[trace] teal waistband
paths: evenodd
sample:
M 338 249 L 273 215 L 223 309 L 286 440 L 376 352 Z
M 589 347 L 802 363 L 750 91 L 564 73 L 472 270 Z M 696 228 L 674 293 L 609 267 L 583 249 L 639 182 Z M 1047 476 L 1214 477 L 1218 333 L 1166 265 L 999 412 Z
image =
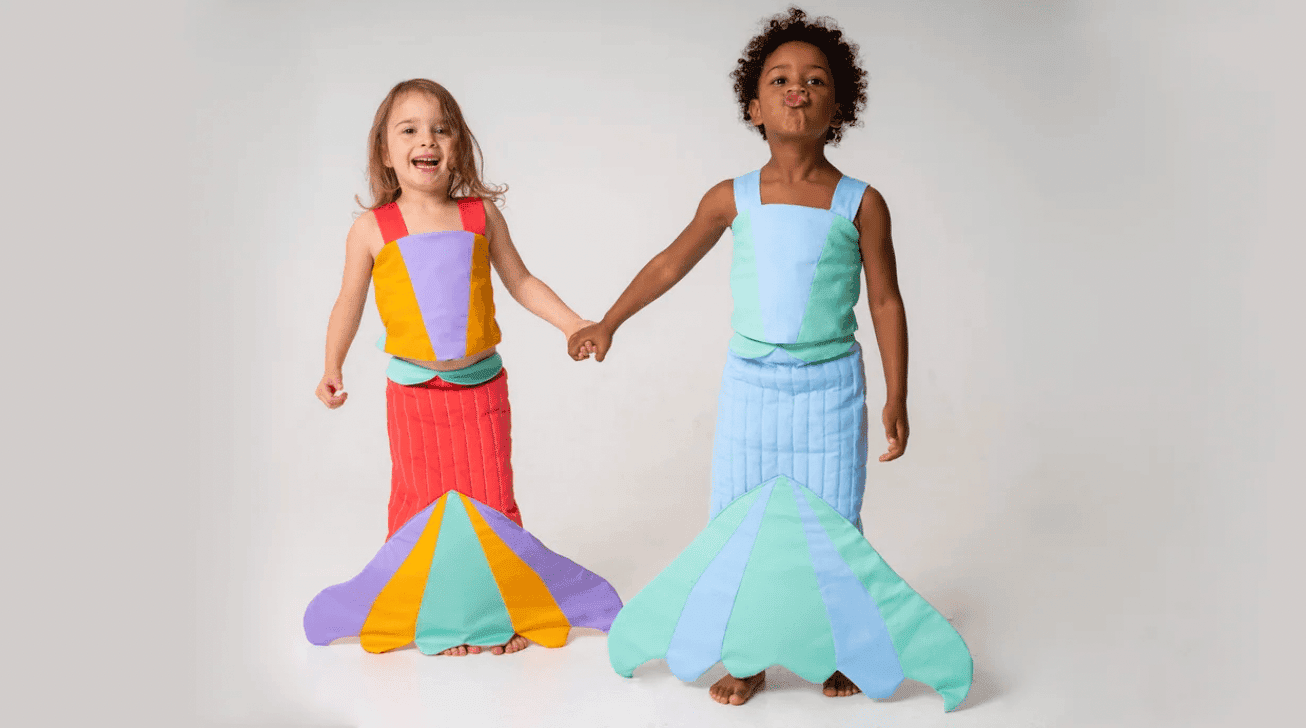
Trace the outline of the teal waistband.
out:
M 437 371 L 394 357 L 387 368 L 386 374 L 389 379 L 399 384 L 410 385 L 421 384 L 437 377 L 449 383 L 465 386 L 479 385 L 495 377 L 503 368 L 500 354 L 496 353 L 465 368 L 446 371 Z
M 409 386 L 424 383 L 437 377 L 449 383 L 464 386 L 472 386 L 484 383 L 496 376 L 503 369 L 502 358 L 496 353 L 489 357 L 463 368 L 446 371 L 438 371 L 418 365 L 397 357 L 392 357 L 386 371 L 387 377 L 396 383 Z M 384 351 L 385 334 L 375 343 L 378 348 Z
M 842 357 L 851 352 L 856 343 L 854 336 L 850 335 L 836 339 L 822 342 L 782 345 L 759 341 L 746 337 L 736 332 L 730 340 L 730 350 L 743 359 L 760 359 L 775 353 L 777 357 L 789 357 L 805 363 L 818 363 Z

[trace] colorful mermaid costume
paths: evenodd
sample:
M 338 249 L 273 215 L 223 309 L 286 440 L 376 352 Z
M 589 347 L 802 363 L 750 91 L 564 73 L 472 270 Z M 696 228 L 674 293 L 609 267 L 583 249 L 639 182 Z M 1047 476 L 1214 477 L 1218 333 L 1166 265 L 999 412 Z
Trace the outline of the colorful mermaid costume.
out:
M 516 633 L 547 647 L 565 645 L 571 626 L 608 630 L 622 603 L 609 582 L 548 549 L 524 529 L 513 492 L 507 375 L 497 354 L 462 369 L 438 372 L 395 357 L 387 372 L 387 415 L 392 458 L 392 488 L 387 541 L 357 577 L 324 590 L 311 601 L 303 618 L 306 637 L 320 646 L 342 637 L 357 636 L 365 650 L 381 652 L 413 644 L 428 655 L 462 644 L 486 646 L 504 644 Z M 373 275 L 377 307 L 386 328 L 383 350 L 400 357 L 430 361 L 462 358 L 489 349 L 501 340 L 494 313 L 483 202 L 476 197 L 458 200 L 464 230 L 409 234 L 395 203 L 374 210 L 385 244 L 374 260 Z
M 838 669 L 871 698 L 889 697 L 905 677 L 924 682 L 943 696 L 947 711 L 956 708 L 969 693 L 973 663 L 966 645 L 950 624 L 887 565 L 862 534 L 859 514 L 866 480 L 867 426 L 864 371 L 853 312 L 860 290 L 861 258 L 854 218 L 867 184 L 844 176 L 838 184 L 830 210 L 760 202 L 759 171 L 734 180 L 736 215 L 731 279 L 734 328 L 721 388 L 713 458 L 711 520 L 703 532 L 617 615 L 608 639 L 612 667 L 627 678 L 645 661 L 664 657 L 675 676 L 691 682 L 720 660 L 731 674 L 744 678 L 777 664 L 812 682 L 822 682 Z

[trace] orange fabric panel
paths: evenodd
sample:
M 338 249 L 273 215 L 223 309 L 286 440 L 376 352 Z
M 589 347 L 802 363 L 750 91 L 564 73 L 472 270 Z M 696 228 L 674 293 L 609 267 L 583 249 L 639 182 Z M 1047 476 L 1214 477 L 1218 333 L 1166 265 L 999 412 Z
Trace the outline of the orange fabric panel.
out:
M 552 596 L 542 578 L 508 547 L 498 536 L 475 508 L 467 508 L 468 516 L 480 542 L 504 603 L 508 610 L 514 630 L 519 634 L 545 647 L 559 647 L 565 645 L 571 627 L 567 618 Z
M 405 646 L 415 640 L 417 620 L 447 501 L 447 499 L 436 504 L 422 533 L 409 555 L 377 597 L 360 632 L 360 645 L 368 652 L 379 653 Z
M 407 269 L 398 245 L 391 242 L 386 244 L 374 260 L 372 273 L 376 305 L 386 331 L 385 351 L 389 354 L 428 361 L 436 359 Z
M 468 314 L 466 355 L 471 355 L 485 350 L 501 342 L 501 334 L 494 317 L 494 310 L 488 238 L 481 234 L 476 234 L 472 260 Z

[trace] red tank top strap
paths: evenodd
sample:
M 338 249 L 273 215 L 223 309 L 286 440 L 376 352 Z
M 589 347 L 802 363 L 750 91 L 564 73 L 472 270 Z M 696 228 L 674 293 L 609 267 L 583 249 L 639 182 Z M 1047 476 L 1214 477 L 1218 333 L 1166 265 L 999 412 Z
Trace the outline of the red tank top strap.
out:
M 486 218 L 483 199 L 478 197 L 465 197 L 458 199 L 458 205 L 461 218 L 464 229 L 481 235 L 485 235 Z
M 373 211 L 384 242 L 388 243 L 402 238 L 408 235 L 407 228 L 397 204 L 393 202 L 377 208 Z

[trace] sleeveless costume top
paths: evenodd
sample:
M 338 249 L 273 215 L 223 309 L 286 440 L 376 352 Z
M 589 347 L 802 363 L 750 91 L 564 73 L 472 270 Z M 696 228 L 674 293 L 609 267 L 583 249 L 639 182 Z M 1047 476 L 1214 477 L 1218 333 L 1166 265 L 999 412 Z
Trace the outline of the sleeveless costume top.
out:
M 488 239 L 485 234 L 485 208 L 481 198 L 462 198 L 457 201 L 464 230 L 409 234 L 396 202 L 375 209 L 374 213 L 386 244 L 374 259 L 372 274 L 377 308 L 386 330 L 383 351 L 396 356 L 427 361 L 459 359 L 485 350 L 498 344 L 502 338 L 494 316 Z
M 857 326 L 853 311 L 860 294 L 862 260 L 858 232 L 853 222 L 867 183 L 845 176 L 838 183 L 829 209 L 777 203 L 760 203 L 759 169 L 733 180 L 737 215 L 732 224 L 734 243 L 730 282 L 734 304 L 731 349 L 742 358 L 755 359 L 775 354 L 782 359 L 812 363 L 839 357 L 851 351 Z

